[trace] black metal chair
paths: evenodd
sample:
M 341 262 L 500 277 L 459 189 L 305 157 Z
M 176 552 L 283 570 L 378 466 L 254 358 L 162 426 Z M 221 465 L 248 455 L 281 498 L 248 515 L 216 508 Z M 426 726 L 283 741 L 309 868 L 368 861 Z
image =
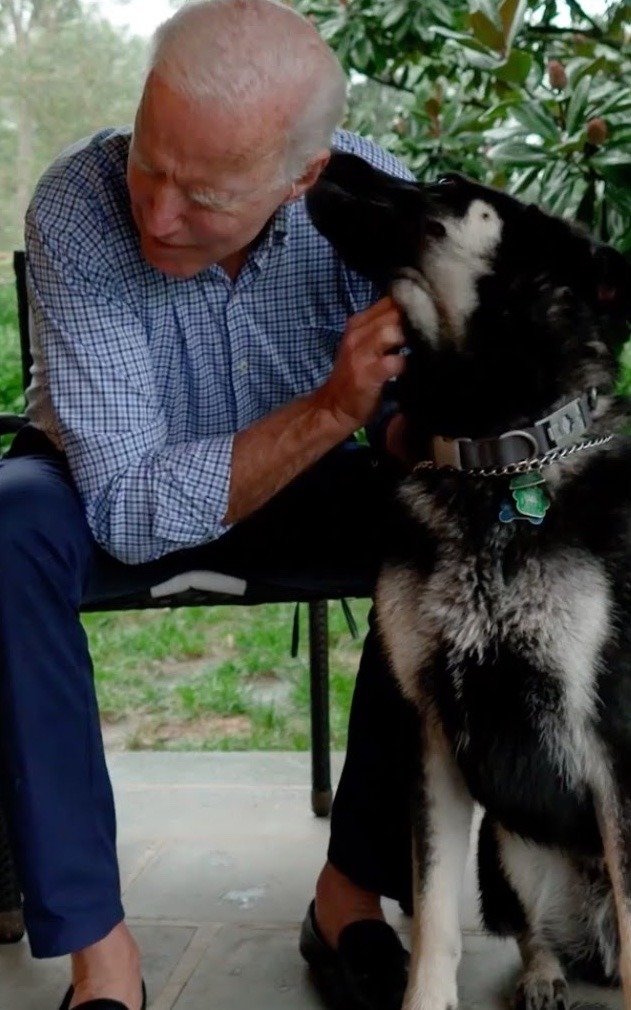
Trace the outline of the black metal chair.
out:
M 332 798 L 330 760 L 328 638 L 328 600 L 354 597 L 361 598 L 371 595 L 371 587 L 350 573 L 348 577 L 333 584 L 315 574 L 305 577 L 304 583 L 281 588 L 273 585 L 248 585 L 243 595 L 235 595 L 225 592 L 209 592 L 195 587 L 156 596 L 150 592 L 125 591 L 90 601 L 83 609 L 87 612 L 184 607 L 188 606 L 247 605 L 284 602 L 307 603 L 309 612 L 310 687 L 312 778 L 311 805 L 315 816 L 326 817 L 330 813 Z M 19 889 L 17 885 L 3 815 L 0 809 L 0 943 L 14 941 L 22 935 Z M 30 380 L 29 314 L 26 288 L 24 251 L 18 251 L 14 253 L 23 386 L 25 390 Z M 0 413 L 0 435 L 15 434 L 26 422 L 25 416 Z

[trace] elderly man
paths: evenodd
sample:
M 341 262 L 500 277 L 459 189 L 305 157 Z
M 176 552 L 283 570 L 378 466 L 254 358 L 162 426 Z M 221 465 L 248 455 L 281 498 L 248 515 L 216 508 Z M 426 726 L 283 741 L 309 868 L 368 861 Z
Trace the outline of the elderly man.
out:
M 184 569 L 208 567 L 249 577 L 348 565 L 375 571 L 381 511 L 392 477 L 364 448 L 347 440 L 377 412 L 384 384 L 402 370 L 400 317 L 393 303 L 347 269 L 311 226 L 301 198 L 326 164 L 334 129 L 342 114 L 346 86 L 339 65 L 307 20 L 273 0 L 214 0 L 186 6 L 159 30 L 133 132 L 105 130 L 64 154 L 41 179 L 27 216 L 28 283 L 33 325 L 33 376 L 28 398 L 29 424 L 0 465 L 0 650 L 5 789 L 23 889 L 29 942 L 36 958 L 71 953 L 72 985 L 62 1006 L 87 1010 L 138 1010 L 145 1003 L 138 949 L 124 921 L 116 857 L 114 809 L 102 746 L 89 654 L 77 611 L 85 594 L 106 580 L 145 587 Z M 320 976 L 337 987 L 347 1006 L 397 1007 L 405 981 L 405 951 L 382 917 L 381 894 L 407 901 L 409 842 L 406 801 L 410 753 L 409 712 L 391 684 L 371 632 L 365 646 L 352 712 L 348 755 L 334 809 L 329 854 L 303 927 L 301 950 Z M 333 142 L 400 176 L 405 170 L 375 145 L 339 131 Z

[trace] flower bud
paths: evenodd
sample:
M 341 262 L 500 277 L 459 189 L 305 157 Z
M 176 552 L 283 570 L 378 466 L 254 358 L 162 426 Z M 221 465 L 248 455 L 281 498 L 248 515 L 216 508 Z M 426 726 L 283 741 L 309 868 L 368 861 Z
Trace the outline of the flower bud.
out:
M 588 141 L 595 146 L 600 146 L 606 142 L 609 134 L 607 124 L 604 119 L 598 117 L 588 121 L 586 125 L 586 133 Z
M 568 81 L 564 65 L 559 60 L 550 60 L 547 67 L 550 86 L 556 90 L 562 90 L 566 88 Z

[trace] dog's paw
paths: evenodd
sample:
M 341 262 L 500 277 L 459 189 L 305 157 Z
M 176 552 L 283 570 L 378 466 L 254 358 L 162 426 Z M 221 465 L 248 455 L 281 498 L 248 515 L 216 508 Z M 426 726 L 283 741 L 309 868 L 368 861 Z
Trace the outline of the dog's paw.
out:
M 416 281 L 408 278 L 399 278 L 391 284 L 391 293 L 394 300 L 405 312 L 412 327 L 422 333 L 430 342 L 435 343 L 438 339 L 440 324 L 438 313 L 435 305 L 427 291 Z
M 569 1004 L 569 990 L 564 977 L 550 978 L 544 975 L 528 974 L 523 976 L 518 985 L 515 997 L 515 1010 L 568 1010 Z
M 454 976 L 447 972 L 443 975 L 434 973 L 422 980 L 411 980 L 406 991 L 402 1010 L 457 1010 L 458 1004 L 457 984 Z
M 404 1002 L 402 1010 L 458 1010 L 458 1006 L 457 1001 L 453 1001 L 445 1002 L 441 995 L 434 996 L 429 993 L 424 995 L 420 1002 Z

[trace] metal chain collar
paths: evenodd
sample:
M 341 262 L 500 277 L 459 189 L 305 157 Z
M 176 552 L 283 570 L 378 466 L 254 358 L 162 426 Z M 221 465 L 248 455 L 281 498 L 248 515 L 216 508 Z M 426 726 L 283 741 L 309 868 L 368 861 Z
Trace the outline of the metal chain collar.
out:
M 582 450 L 601 446 L 611 441 L 615 437 L 614 433 L 549 451 L 541 456 L 505 465 L 501 467 L 483 468 L 459 468 L 448 465 L 438 465 L 432 460 L 422 461 L 415 465 L 411 472 L 413 473 L 430 469 L 442 469 L 478 477 L 509 476 L 539 470 L 546 466 L 554 463 Z

